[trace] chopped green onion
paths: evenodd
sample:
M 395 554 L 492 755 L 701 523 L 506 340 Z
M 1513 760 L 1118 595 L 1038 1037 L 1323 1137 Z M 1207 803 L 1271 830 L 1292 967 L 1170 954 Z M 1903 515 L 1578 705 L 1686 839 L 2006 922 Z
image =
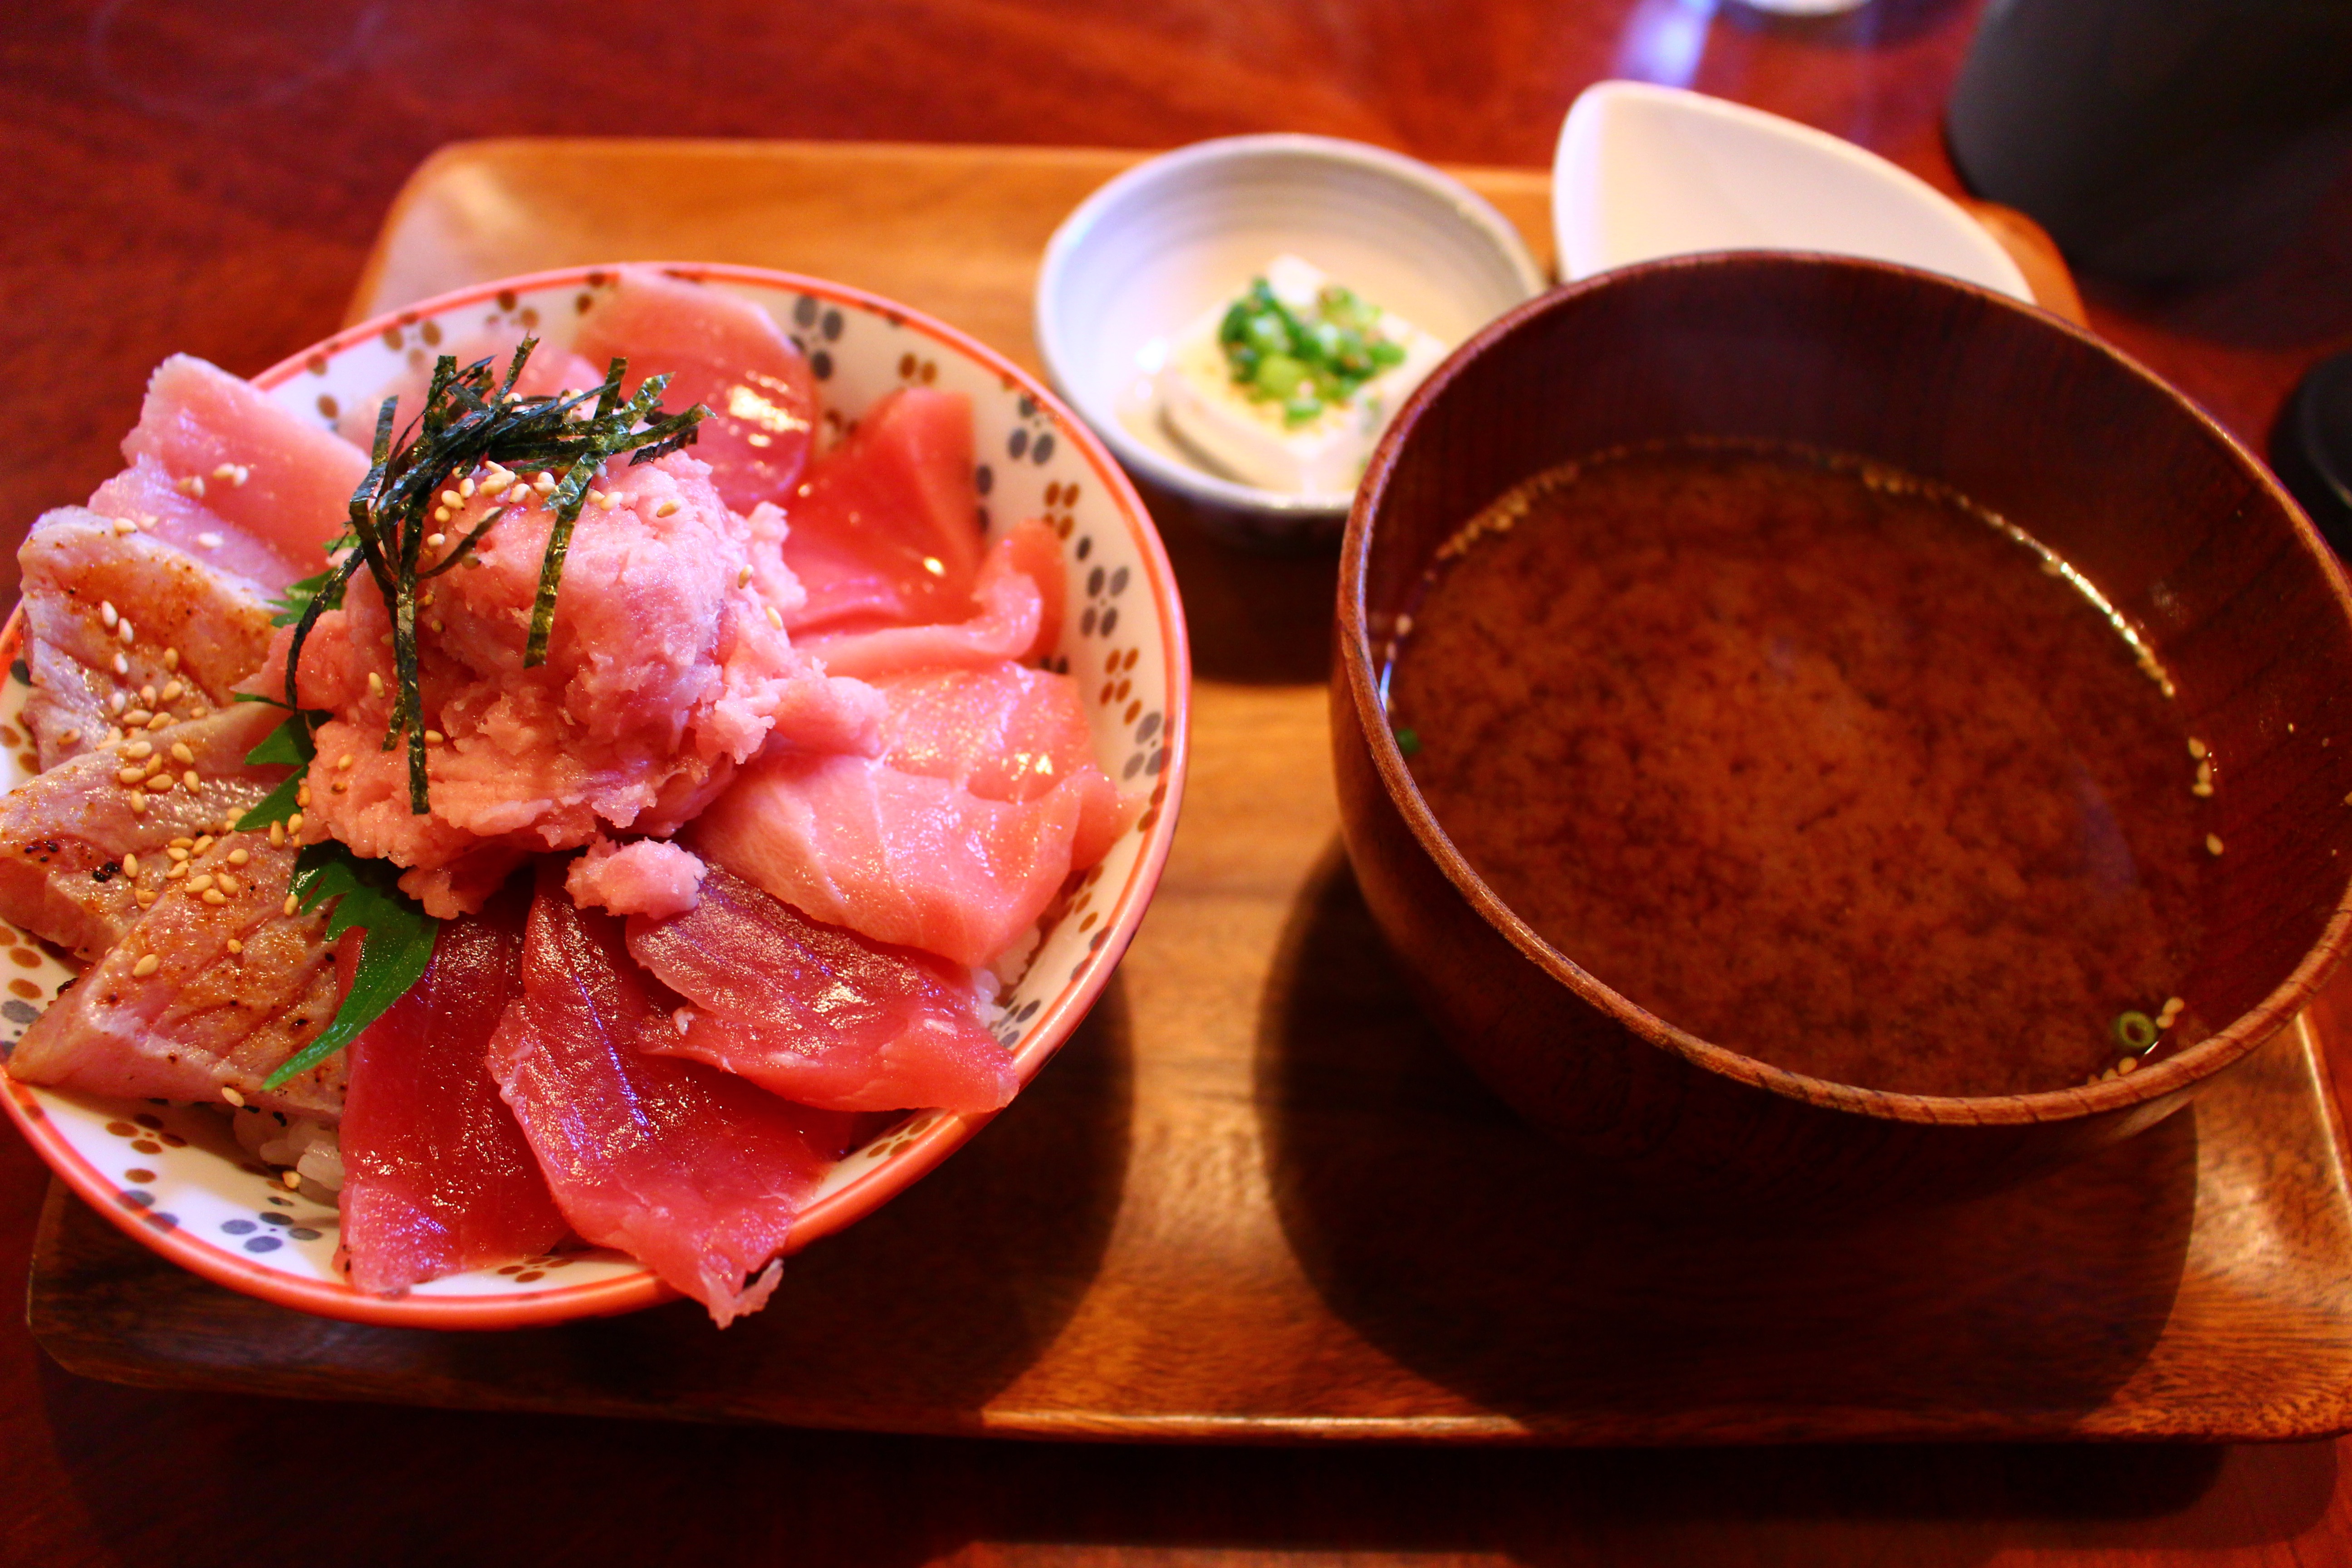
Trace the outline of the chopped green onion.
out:
M 2113 1025 L 2114 1037 L 2125 1050 L 2134 1055 L 2143 1055 L 2154 1047 L 2158 1037 L 2158 1029 L 2154 1021 L 2146 1015 L 2136 1011 L 2126 1011 L 2117 1016 Z

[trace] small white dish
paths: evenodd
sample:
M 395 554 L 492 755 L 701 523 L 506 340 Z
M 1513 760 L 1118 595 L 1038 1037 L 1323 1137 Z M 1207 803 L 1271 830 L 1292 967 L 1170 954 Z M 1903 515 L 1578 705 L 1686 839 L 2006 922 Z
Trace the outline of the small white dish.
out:
M 1776 115 L 1695 92 L 1639 82 L 1608 80 L 1582 92 L 1564 121 L 1553 167 L 1553 224 L 1563 279 L 1575 280 L 1636 262 L 1694 252 L 1752 249 L 1798 250 L 1857 256 L 1937 272 L 2032 304 L 2033 296 L 2015 261 L 1963 208 L 1910 173 L 1846 141 Z
M 1201 142 L 1136 166 L 1097 189 L 1064 221 L 1048 245 L 1035 295 L 1035 337 L 1051 382 L 1134 476 L 1192 501 L 1210 525 L 1253 542 L 1295 542 L 1338 533 L 1352 494 L 1287 495 L 1241 483 L 1202 468 L 1163 428 L 1152 382 L 1172 340 L 1213 307 L 1236 294 L 1279 253 L 1295 253 L 1358 293 L 1454 345 L 1545 286 L 1542 276 L 1511 223 L 1459 181 L 1406 156 L 1360 143 L 1303 134 L 1267 134 Z

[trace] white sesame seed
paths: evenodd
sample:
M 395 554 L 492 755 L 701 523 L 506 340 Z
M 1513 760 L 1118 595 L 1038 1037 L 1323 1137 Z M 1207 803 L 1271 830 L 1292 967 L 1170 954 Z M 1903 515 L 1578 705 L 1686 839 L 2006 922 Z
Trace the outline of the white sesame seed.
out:
M 349 771 L 355 765 L 355 756 L 352 753 L 343 753 L 339 757 L 335 765 L 338 771 Z
M 197 791 L 202 787 L 198 773 L 193 769 L 188 769 L 182 773 L 182 782 L 190 791 Z
M 166 647 L 163 657 L 166 669 L 174 671 L 179 668 L 180 657 L 177 647 Z
M 231 851 L 227 857 L 228 861 L 233 865 L 243 867 L 250 861 L 250 853 L 241 847 Z
M 122 748 L 122 754 L 134 759 L 144 760 L 152 754 L 154 749 L 151 742 L 140 741 L 130 743 Z
M 166 856 L 175 862 L 185 861 L 188 858 L 193 840 L 182 839 L 173 839 L 166 848 Z
M 227 941 L 226 944 L 227 951 L 233 954 L 240 954 L 243 951 L 243 944 L 240 940 L 232 938 Z
M 140 958 L 132 967 L 133 977 L 143 978 L 153 973 L 160 967 L 161 960 L 158 954 L 151 952 Z
M 159 699 L 155 689 L 151 685 L 141 687 L 139 694 L 141 706 L 152 710 Z
M 739 589 L 748 585 L 751 580 L 754 574 L 751 564 L 746 563 L 740 567 L 735 584 Z
M 616 492 L 604 492 L 598 500 L 597 504 L 602 510 L 610 511 L 617 506 L 621 499 Z
M 274 821 L 269 824 L 269 841 L 273 847 L 283 847 L 286 836 L 286 829 L 283 821 Z
M 233 1107 L 242 1108 L 245 1103 L 244 1098 L 233 1088 L 224 1086 L 220 1091 L 222 1099 Z M 233 941 L 229 945 L 234 950 L 241 950 L 241 944 Z
M 114 519 L 113 523 L 114 531 L 119 537 L 137 531 L 137 524 L 130 519 Z
M 299 811 L 290 816 L 286 822 L 286 831 L 289 836 L 300 834 L 304 822 L 304 814 Z M 304 791 L 306 797 L 308 792 Z
M 174 488 L 182 493 L 198 499 L 204 498 L 205 489 L 204 480 L 201 477 L 193 475 L 181 479 L 176 483 Z
M 680 510 L 680 503 L 675 498 L 663 500 L 654 510 L 655 518 L 667 518 Z
M 167 774 L 159 774 L 145 780 L 145 787 L 150 791 L 157 794 L 169 793 L 174 786 L 174 781 Z
M 219 549 L 224 542 L 220 534 L 207 531 L 197 535 L 197 543 L 207 551 Z
M 452 508 L 459 506 L 463 499 L 456 489 L 445 489 L 438 497 L 442 506 Z
M 242 885 L 236 877 L 224 871 L 217 879 L 217 886 L 229 896 L 236 896 L 243 890 Z
M 168 726 L 172 721 L 170 714 L 158 712 L 151 716 L 146 722 L 145 728 L 151 731 L 159 731 Z
M 127 804 L 134 816 L 143 816 L 147 804 L 144 795 L 134 794 L 128 798 Z M 152 900 L 152 895 L 141 895 L 142 904 Z
M 300 1178 L 298 1171 L 290 1169 L 281 1172 L 281 1178 L 284 1185 L 289 1190 L 296 1190 L 299 1188 Z
M 145 725 L 155 716 L 144 707 L 131 710 L 121 716 L 123 725 L 128 729 L 136 729 Z M 144 751 L 135 754 L 145 755 Z
M 296 896 L 289 893 L 284 900 L 282 907 L 282 912 L 285 916 L 291 917 L 297 913 L 299 907 L 299 901 Z
M 128 659 L 119 653 L 114 656 L 113 662 L 113 667 L 118 677 L 127 677 L 130 672 Z
M 446 736 L 436 730 L 428 729 L 425 733 L 425 742 L 429 745 L 436 745 L 445 743 Z
M 126 852 L 121 860 L 122 870 L 126 875 L 136 878 L 140 871 L 140 867 L 136 853 Z
M 2192 736 L 2188 739 L 2188 751 L 2192 759 L 2202 760 L 2208 755 L 2208 748 L 2200 739 Z
M 171 754 L 176 760 L 184 763 L 194 763 L 194 754 L 185 742 L 174 742 L 171 748 Z
M 369 671 L 367 675 L 368 687 L 371 694 L 380 696 L 384 689 L 380 674 L 374 671 Z
M 110 631 L 113 630 L 120 619 L 119 613 L 110 601 L 101 601 L 100 613 L 103 625 Z
M 542 493 L 551 492 L 557 486 L 557 479 L 551 472 L 543 470 L 538 474 L 534 482 L 536 489 Z
M 469 499 L 478 491 L 476 483 L 472 479 L 468 478 L 462 480 L 458 488 L 460 497 Z
M 215 886 L 215 878 L 208 874 L 199 874 L 191 877 L 187 882 L 187 891 L 200 893 Z
M 249 479 L 250 470 L 248 466 L 240 464 L 236 467 L 232 483 L 236 487 L 243 487 Z
M 774 605 L 771 605 L 764 606 L 766 617 L 772 628 L 779 630 L 784 629 L 782 616 Z
M 143 782 L 144 775 L 140 769 L 134 767 L 120 769 L 116 775 L 119 784 L 127 786 L 135 786 Z
M 201 855 L 214 845 L 215 839 L 210 833 L 199 836 L 194 842 L 192 849 L 194 854 Z
M 184 689 L 182 683 L 173 680 L 161 689 L 158 700 L 161 703 L 169 704 L 177 700 L 184 693 Z
M 118 629 L 118 635 L 124 645 L 129 646 L 133 643 L 135 633 L 133 624 L 126 617 L 121 621 Z
M 433 514 L 435 521 L 438 522 L 446 522 L 449 521 L 453 514 L 450 509 L 445 506 L 436 507 Z
M 233 481 L 236 473 L 236 466 L 232 463 L 224 462 L 216 467 L 211 477 L 215 480 Z
M 215 889 L 207 890 L 201 894 L 202 900 L 208 905 L 217 906 L 225 905 L 227 900 L 227 895 L 219 889 Z
M 446 535 L 439 531 L 428 535 L 425 542 L 426 547 L 437 550 L 446 543 Z
M 110 698 L 109 705 L 110 712 L 118 716 L 123 712 L 128 701 L 128 694 L 118 689 Z
M 2218 857 L 2223 853 L 2224 847 L 2222 840 L 2216 835 L 2209 833 L 2205 839 L 2205 846 L 2210 855 Z

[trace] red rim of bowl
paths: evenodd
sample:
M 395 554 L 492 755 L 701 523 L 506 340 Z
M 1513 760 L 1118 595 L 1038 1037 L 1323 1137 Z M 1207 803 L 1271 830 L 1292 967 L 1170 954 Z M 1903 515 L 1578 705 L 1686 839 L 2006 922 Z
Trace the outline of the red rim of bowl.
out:
M 1059 438 L 1079 452 L 1122 513 L 1137 543 L 1162 630 L 1166 762 L 1160 818 L 1144 843 L 1082 973 L 1065 983 L 1025 1032 L 1014 1062 L 1024 1089 L 1092 1007 L 1131 940 L 1161 874 L 1181 808 L 1189 757 L 1190 663 L 1186 630 L 1171 566 L 1145 506 L 1094 432 L 1035 377 L 974 339 L 917 310 L 863 290 L 797 274 L 733 265 L 653 262 L 572 267 L 491 280 L 406 305 L 341 331 L 250 378 L 257 388 L 272 391 L 306 369 L 309 362 L 423 318 L 514 291 L 574 285 L 627 265 L 649 267 L 686 280 L 736 282 L 795 292 L 881 315 L 992 371 L 1035 400 Z M 293 1309 L 344 1321 L 391 1326 L 484 1330 L 524 1327 L 632 1311 L 678 1295 L 649 1271 L 575 1286 L 487 1297 L 373 1296 L 347 1284 L 306 1280 L 268 1270 L 179 1230 L 157 1230 L 116 1202 L 116 1187 L 56 1131 L 26 1087 L 9 1079 L 5 1100 L 9 1117 L 50 1168 L 90 1206 L 140 1243 L 215 1283 Z M 790 1254 L 866 1216 L 933 1169 L 999 1113 L 945 1113 L 867 1173 L 819 1199 L 797 1217 L 784 1252 Z M 0 667 L 15 663 L 23 644 L 21 605 L 0 629 Z
M 1418 789 L 1384 716 L 1367 626 L 1365 589 L 1373 513 L 1407 440 L 1428 407 L 1490 346 L 1528 321 L 1589 293 L 1635 285 L 1645 277 L 1675 271 L 1762 264 L 1868 269 L 1972 295 L 2076 341 L 2149 386 L 2234 458 L 2256 486 L 2285 510 L 2302 548 L 2328 580 L 2338 604 L 2352 605 L 2346 574 L 2294 500 L 2245 447 L 2192 401 L 2122 350 L 2049 311 L 1942 275 L 1876 260 L 1805 252 L 1748 251 L 1674 257 L 1636 264 L 1555 289 L 1500 316 L 1459 347 L 1421 384 L 1383 433 L 1351 508 L 1340 555 L 1339 655 L 1374 766 L 1413 837 L 1475 910 L 1530 962 L 1642 1038 L 1710 1071 L 1787 1099 L 1886 1121 L 1917 1123 L 2020 1124 L 2053 1121 L 2123 1110 L 2185 1090 L 2241 1058 L 2291 1022 L 2352 942 L 2352 879 L 2317 937 L 2285 979 L 2229 1025 L 2174 1056 L 2126 1075 L 2068 1088 L 1999 1096 L 1940 1096 L 1874 1089 L 1788 1071 L 1689 1033 L 1633 1002 L 1551 946 L 1492 890 L 1451 841 Z

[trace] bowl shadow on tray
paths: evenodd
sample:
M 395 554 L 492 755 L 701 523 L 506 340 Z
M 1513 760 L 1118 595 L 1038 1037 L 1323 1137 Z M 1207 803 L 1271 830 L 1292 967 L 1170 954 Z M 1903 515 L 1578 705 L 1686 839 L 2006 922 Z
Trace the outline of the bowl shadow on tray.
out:
M 1461 1067 L 1412 1002 L 1336 843 L 1309 878 L 1288 922 L 1262 1005 L 1255 1077 L 1278 1213 L 1300 1264 L 1335 1313 L 1419 1374 L 1488 1407 L 1537 1424 L 1574 1426 L 1578 1412 L 1604 1413 L 1650 1429 L 1720 1441 L 1805 1426 L 1811 1413 L 2054 1415 L 2095 1408 L 2142 1363 L 2162 1327 L 2179 1283 L 2193 1211 L 2198 1142 L 2193 1109 L 2092 1160 L 2009 1194 L 1953 1206 L 1836 1221 L 1641 1216 L 1575 1168 Z
M 782 1286 L 762 1312 L 718 1333 L 692 1301 L 535 1333 L 459 1338 L 455 1359 L 464 1376 L 508 1387 L 542 1376 L 557 1389 L 602 1388 L 631 1403 L 687 1397 L 698 1415 L 725 1415 L 734 1390 L 757 1391 L 743 1411 L 772 1411 L 778 1397 L 819 1409 L 866 1408 L 886 1426 L 890 1410 L 979 1409 L 1051 1343 L 1096 1275 L 1121 1196 L 1132 1113 L 1131 1035 L 1123 991 L 1115 978 L 1082 1025 L 1013 1104 L 939 1168 L 869 1217 L 787 1259 Z
M 1182 596 L 1193 670 L 1200 679 L 1253 685 L 1322 683 L 1329 678 L 1332 607 L 1337 594 L 1338 561 L 1332 541 L 1283 552 L 1249 550 L 1218 535 L 1215 525 L 1194 502 L 1139 476 L 1129 474 L 1160 533 Z
M 1115 976 L 1087 1019 L 1010 1109 L 931 1173 L 865 1220 L 788 1259 L 781 1286 L 764 1310 L 719 1332 L 697 1303 L 681 1300 L 635 1313 L 507 1333 L 443 1333 L 341 1323 L 275 1307 L 214 1286 L 135 1248 L 102 1222 L 67 1227 L 79 1240 L 32 1293 L 34 1331 L 67 1368 L 117 1381 L 177 1381 L 192 1361 L 257 1392 L 306 1397 L 439 1405 L 840 1424 L 936 1426 L 944 1413 L 979 1410 L 1053 1342 L 1096 1276 L 1122 1196 L 1132 1118 L 1132 1044 L 1123 989 Z

